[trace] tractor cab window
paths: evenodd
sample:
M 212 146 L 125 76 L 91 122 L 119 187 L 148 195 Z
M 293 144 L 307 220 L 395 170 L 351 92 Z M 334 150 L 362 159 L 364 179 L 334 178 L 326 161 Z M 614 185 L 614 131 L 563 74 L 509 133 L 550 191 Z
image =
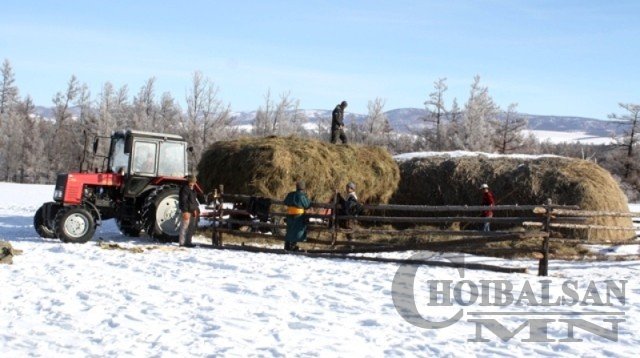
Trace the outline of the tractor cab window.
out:
M 110 168 L 111 172 L 117 173 L 121 172 L 123 173 L 127 171 L 129 160 L 129 154 L 124 152 L 125 146 L 125 142 L 124 138 L 116 138 L 113 143 L 112 148 Z
M 162 142 L 160 145 L 160 157 L 158 169 L 158 176 L 184 177 L 186 174 L 185 147 L 185 143 L 177 142 Z
M 155 163 L 157 148 L 157 143 L 153 142 L 139 141 L 135 141 L 133 149 L 133 153 L 132 172 L 135 174 L 146 174 L 155 175 Z

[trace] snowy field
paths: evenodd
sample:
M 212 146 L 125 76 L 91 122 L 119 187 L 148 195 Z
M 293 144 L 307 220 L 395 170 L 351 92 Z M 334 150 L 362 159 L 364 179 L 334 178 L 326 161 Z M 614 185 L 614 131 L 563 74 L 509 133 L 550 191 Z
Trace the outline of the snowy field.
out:
M 469 261 L 530 268 L 529 274 L 512 274 L 467 270 L 462 273 L 452 268 L 419 268 L 415 280 L 415 302 L 421 318 L 427 321 L 441 321 L 458 312 L 463 313 L 457 323 L 445 328 L 420 328 L 405 321 L 395 308 L 393 297 L 406 301 L 410 296 L 391 288 L 399 265 L 212 250 L 203 248 L 180 249 L 173 245 L 157 245 L 146 240 L 121 237 L 113 222 L 107 222 L 94 236 L 128 247 L 158 246 L 140 253 L 101 249 L 94 241 L 76 246 L 39 238 L 32 228 L 32 215 L 42 202 L 51 200 L 53 186 L 0 184 L 0 239 L 8 241 L 24 253 L 15 257 L 13 265 L 0 265 L 0 357 L 84 357 L 291 356 L 511 356 L 635 356 L 640 340 L 640 261 L 586 263 L 551 261 L 548 281 L 537 277 L 537 263 L 533 261 L 501 260 L 478 257 L 465 257 Z M 530 286 L 534 296 L 508 305 L 497 305 L 503 295 L 497 290 L 482 291 L 487 295 L 472 301 L 475 287 L 481 287 L 481 280 L 491 280 L 516 287 L 516 298 Z M 453 285 L 460 284 L 452 306 L 435 306 L 429 303 L 429 280 L 449 280 Z M 567 282 L 579 299 L 570 304 L 540 306 L 533 303 L 566 296 Z M 595 305 L 604 295 L 605 280 L 627 280 L 622 291 Z M 501 325 L 493 327 L 504 340 L 478 322 L 478 318 L 493 319 Z M 549 330 L 541 336 L 541 321 Z M 597 293 L 587 287 L 597 287 Z
M 555 144 L 566 143 L 576 143 L 596 145 L 610 144 L 614 141 L 612 137 L 607 137 L 595 136 L 582 132 L 553 131 L 541 130 L 522 130 L 525 135 L 533 134 L 539 142 L 547 142 Z

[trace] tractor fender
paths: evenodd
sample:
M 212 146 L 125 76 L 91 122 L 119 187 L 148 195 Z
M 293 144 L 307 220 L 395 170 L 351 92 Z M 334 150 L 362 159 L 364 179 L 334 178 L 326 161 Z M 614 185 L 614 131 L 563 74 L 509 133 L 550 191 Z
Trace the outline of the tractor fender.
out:
M 179 187 L 187 183 L 187 182 L 186 178 L 164 177 L 157 177 L 150 183 L 153 185 L 161 186 L 166 185 L 175 185 Z M 200 183 L 196 183 L 195 188 L 196 193 L 200 195 L 204 195 L 204 192 L 202 188 L 199 184 Z
M 97 207 L 92 203 L 88 201 L 83 201 L 83 206 L 94 216 L 95 220 L 95 224 L 98 228 L 102 223 L 102 219 L 101 214 Z

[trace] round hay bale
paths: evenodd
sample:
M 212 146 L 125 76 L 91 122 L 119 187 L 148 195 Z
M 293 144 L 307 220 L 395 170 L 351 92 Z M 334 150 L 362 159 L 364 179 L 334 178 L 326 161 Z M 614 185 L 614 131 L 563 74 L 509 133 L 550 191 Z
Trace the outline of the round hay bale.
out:
M 391 201 L 398 204 L 435 205 L 480 205 L 481 201 L 480 184 L 487 183 L 495 195 L 497 205 L 542 205 L 550 198 L 554 204 L 579 206 L 582 210 L 625 212 L 629 212 L 626 197 L 608 171 L 590 161 L 554 156 L 520 156 L 472 155 L 464 156 L 441 154 L 404 160 L 399 156 L 401 179 L 398 190 Z M 616 242 L 625 241 L 634 236 L 634 232 L 617 230 L 560 230 L 565 235 L 595 242 Z M 599 217 L 590 219 L 587 223 L 597 225 L 632 227 L 632 222 L 630 218 Z M 523 212 L 513 213 L 495 212 L 496 216 L 505 215 L 523 215 Z
M 269 137 L 265 138 L 243 138 L 235 140 L 216 142 L 205 151 L 197 167 L 199 181 L 208 191 L 223 183 L 226 193 L 263 196 L 282 200 L 287 193 L 295 189 L 295 181 L 305 180 L 307 193 L 313 201 L 326 202 L 332 198 L 335 188 L 343 192 L 347 183 L 351 181 L 356 182 L 359 199 L 364 202 L 386 203 L 397 189 L 399 178 L 399 170 L 397 164 L 385 149 L 378 147 L 373 147 L 332 144 L 315 140 L 290 137 Z

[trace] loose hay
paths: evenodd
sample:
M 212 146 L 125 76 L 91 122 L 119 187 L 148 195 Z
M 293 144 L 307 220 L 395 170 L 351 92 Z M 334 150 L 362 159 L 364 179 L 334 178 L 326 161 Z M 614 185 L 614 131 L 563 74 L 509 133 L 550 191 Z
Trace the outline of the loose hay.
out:
M 11 243 L 3 241 L 0 241 L 0 264 L 12 264 L 13 262 L 13 258 L 14 256 L 22 254 L 22 250 L 19 250 L 12 247 Z
M 314 201 L 327 202 L 332 196 L 335 189 L 342 191 L 349 181 L 356 182 L 359 199 L 364 202 L 386 203 L 396 190 L 399 180 L 399 171 L 396 163 L 385 149 L 378 147 L 372 147 L 332 144 L 315 140 L 290 137 L 269 137 L 267 138 L 246 138 L 214 143 L 203 155 L 197 167 L 199 182 L 203 184 L 206 190 L 212 190 L 222 183 L 227 193 L 255 195 L 281 199 L 293 189 L 297 180 L 305 180 L 307 193 Z
M 399 187 L 392 201 L 399 204 L 444 205 L 480 205 L 481 195 L 478 189 L 482 183 L 487 183 L 496 196 L 497 205 L 537 205 L 545 203 L 550 198 L 554 204 L 569 205 L 576 205 L 585 210 L 623 212 L 628 212 L 627 199 L 610 173 L 594 163 L 583 160 L 558 157 L 521 158 L 507 157 L 490 158 L 486 156 L 466 157 L 449 157 L 444 155 L 412 159 L 399 163 L 401 175 Z M 576 237 L 594 242 L 618 242 L 627 240 L 635 234 L 630 231 L 592 230 L 561 231 L 567 236 Z M 603 217 L 590 219 L 588 223 L 598 225 L 632 227 L 631 218 L 619 218 Z

